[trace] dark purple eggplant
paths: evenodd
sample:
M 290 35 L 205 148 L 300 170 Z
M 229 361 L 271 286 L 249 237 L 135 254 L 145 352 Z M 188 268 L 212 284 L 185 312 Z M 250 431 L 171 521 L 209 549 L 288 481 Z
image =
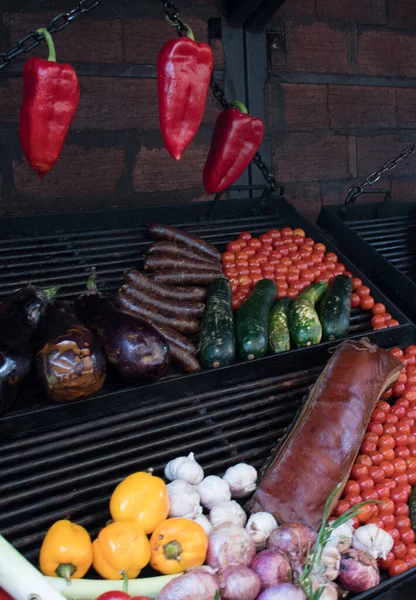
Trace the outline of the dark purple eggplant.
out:
M 115 367 L 122 377 L 133 383 L 144 380 L 157 380 L 167 372 L 170 356 L 168 345 L 165 339 L 154 327 L 143 320 L 134 318 L 120 311 L 108 300 L 97 293 L 94 280 L 90 279 L 87 285 L 89 291 L 76 301 L 76 308 L 83 322 L 97 337 L 103 348 L 109 363 Z
M 28 286 L 17 291 L 5 299 L 0 306 L 0 414 L 4 413 L 13 403 L 19 392 L 23 380 L 30 370 L 36 339 L 48 300 L 53 297 L 57 290 L 56 288 L 42 292 L 31 286 Z
M 39 380 L 50 398 L 58 402 L 65 402 L 90 396 L 102 388 L 105 380 L 107 367 L 105 357 L 97 339 L 90 330 L 85 327 L 77 315 L 71 303 L 57 301 L 47 307 L 42 328 L 42 343 L 36 357 L 36 367 Z

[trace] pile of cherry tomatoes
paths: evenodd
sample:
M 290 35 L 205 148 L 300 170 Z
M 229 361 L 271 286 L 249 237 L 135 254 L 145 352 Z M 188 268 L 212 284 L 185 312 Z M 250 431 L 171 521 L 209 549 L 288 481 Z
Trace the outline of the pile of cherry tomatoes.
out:
M 296 298 L 300 292 L 315 281 L 324 281 L 331 282 L 335 276 L 344 273 L 353 279 L 353 291 L 351 299 L 352 308 L 359 307 L 364 310 L 373 310 L 372 325 L 374 329 L 397 326 L 399 323 L 388 314 L 383 304 L 375 303 L 368 286 L 363 285 L 361 280 L 354 277 L 338 259 L 336 253 L 328 252 L 324 244 L 315 242 L 312 238 L 307 238 L 304 230 L 285 227 L 280 230 L 272 229 L 255 239 L 249 232 L 242 232 L 237 239 L 229 243 L 222 257 L 223 271 L 230 281 L 233 295 L 233 309 L 237 310 L 247 297 L 251 290 L 258 281 L 265 278 L 274 280 L 277 286 L 277 298 L 287 297 Z
M 384 504 L 366 504 L 355 520 L 356 527 L 360 523 L 375 523 L 390 533 L 394 540 L 394 546 L 385 560 L 379 560 L 379 565 L 393 577 L 416 565 L 416 535 L 411 526 L 409 500 L 412 489 L 416 484 L 416 345 L 410 345 L 403 351 L 399 348 L 394 348 L 389 352 L 404 363 L 404 368 L 397 381 L 378 403 L 374 410 L 357 458 L 333 515 L 338 516 L 359 503 L 368 500 L 379 500 Z

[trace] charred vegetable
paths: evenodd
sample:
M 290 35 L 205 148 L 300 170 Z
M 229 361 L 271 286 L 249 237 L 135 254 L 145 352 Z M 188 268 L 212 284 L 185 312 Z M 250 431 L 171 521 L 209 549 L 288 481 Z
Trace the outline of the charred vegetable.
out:
M 113 365 L 124 378 L 132 382 L 137 382 L 141 380 L 157 380 L 165 374 L 168 368 L 170 355 L 167 343 L 163 337 L 153 326 L 142 320 L 121 312 L 108 300 L 102 297 L 97 291 L 94 275 L 88 281 L 86 294 L 77 300 L 76 307 L 84 323 L 97 337 L 103 348 L 109 363 Z
M 66 302 L 55 302 L 47 307 L 42 334 L 42 345 L 36 356 L 37 374 L 49 397 L 58 402 L 64 402 L 92 395 L 102 387 L 105 379 L 106 371 L 106 361 L 97 339 L 81 322 L 75 313 L 73 306 Z
M 34 347 L 36 335 L 48 300 L 56 294 L 57 288 L 46 290 L 42 292 L 30 286 L 17 291 L 6 299 L 0 306 L 0 414 L 6 411 L 11 405 L 17 396 L 23 379 L 29 372 L 32 360 L 32 352 Z

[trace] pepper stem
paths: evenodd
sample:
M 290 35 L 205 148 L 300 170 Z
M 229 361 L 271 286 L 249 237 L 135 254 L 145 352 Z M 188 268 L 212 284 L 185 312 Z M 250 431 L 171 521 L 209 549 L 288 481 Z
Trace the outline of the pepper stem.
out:
M 71 576 L 76 572 L 76 568 L 75 566 L 71 564 L 62 563 L 60 564 L 59 564 L 56 570 L 56 574 L 60 577 L 64 578 L 68 583 L 71 583 Z
M 166 559 L 175 560 L 179 560 L 181 555 L 183 551 L 181 545 L 178 541 L 175 540 L 170 542 L 163 546 L 164 555 Z
M 55 62 L 56 62 L 56 53 L 54 43 L 51 35 L 47 29 L 45 28 L 41 28 L 37 30 L 38 35 L 39 34 L 43 34 L 45 38 L 48 45 L 49 54 L 48 59 L 48 61 Z
M 43 294 L 45 298 L 47 303 L 51 302 L 56 296 L 56 295 L 60 288 L 60 286 L 57 286 L 48 288 L 42 290 L 42 294 Z
M 186 30 L 186 34 L 185 36 L 189 38 L 193 41 L 195 41 L 195 37 L 191 28 L 185 23 L 183 23 L 184 26 Z M 167 21 L 170 25 L 175 27 L 178 28 L 178 23 L 170 19 L 166 16 Z M 181 34 L 181 29 L 182 28 L 178 29 L 179 33 L 180 36 Z
M 91 268 L 91 274 L 87 281 L 86 288 L 87 286 L 87 292 L 91 294 L 96 294 L 97 292 L 96 272 L 95 268 Z
M 127 594 L 128 594 L 128 576 L 126 572 L 122 571 L 123 578 L 122 591 Z
M 248 111 L 246 106 L 242 103 L 238 101 L 229 101 L 229 104 L 239 109 L 241 113 L 248 114 Z

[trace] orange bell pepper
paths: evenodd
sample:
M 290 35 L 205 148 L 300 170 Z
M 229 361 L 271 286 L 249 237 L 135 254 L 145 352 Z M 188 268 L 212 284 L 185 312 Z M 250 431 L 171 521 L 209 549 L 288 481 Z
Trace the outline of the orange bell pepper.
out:
M 121 522 L 114 522 L 108 525 L 100 531 L 97 539 L 92 543 L 93 553 L 93 565 L 95 569 L 104 579 L 119 580 L 126 576 L 130 579 L 136 578 L 140 572 L 148 563 L 150 559 L 150 544 L 142 528 L 137 521 L 125 521 Z
M 55 577 L 63 577 L 69 581 L 71 577 L 76 579 L 84 576 L 92 564 L 92 548 L 91 539 L 88 533 L 83 527 L 68 520 L 60 520 L 53 524 L 48 531 L 43 541 L 40 552 L 39 559 L 39 565 L 41 572 L 45 575 Z
M 208 537 L 201 525 L 191 520 L 184 518 L 171 518 L 159 524 L 153 533 L 150 540 L 151 550 L 151 555 L 150 564 L 152 568 L 161 573 L 166 575 L 180 573 L 188 569 L 202 565 L 205 561 L 208 547 Z

